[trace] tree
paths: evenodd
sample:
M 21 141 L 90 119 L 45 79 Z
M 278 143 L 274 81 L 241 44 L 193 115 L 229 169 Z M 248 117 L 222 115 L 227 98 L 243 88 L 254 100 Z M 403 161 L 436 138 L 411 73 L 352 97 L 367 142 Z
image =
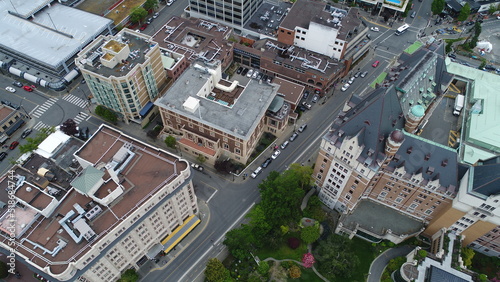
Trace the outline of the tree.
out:
M 322 240 L 314 251 L 316 259 L 318 263 L 317 269 L 321 272 L 320 273 L 330 280 L 343 280 L 338 278 L 342 277 L 346 280 L 351 277 L 358 264 L 360 263 L 358 258 L 352 250 L 352 242 L 346 237 L 338 235 L 330 235 L 326 240 Z
M 299 267 L 295 265 L 289 268 L 289 272 L 290 278 L 295 279 L 300 278 L 301 276 L 301 271 Z
M 247 225 L 242 225 L 240 228 L 234 229 L 227 232 L 223 244 L 227 246 L 229 251 L 234 257 L 239 259 L 243 259 L 247 257 L 249 252 L 252 248 L 253 238 L 251 228 Z
M 470 248 L 466 247 L 463 247 L 461 251 L 461 255 L 465 266 L 468 268 L 472 265 L 472 260 L 475 254 L 474 250 Z
M 132 269 L 128 269 L 124 272 L 119 280 L 119 282 L 134 282 L 138 280 L 139 278 L 139 276 L 135 270 L 136 269 L 130 268 Z
M 221 261 L 216 258 L 212 258 L 210 259 L 209 259 L 206 266 L 205 273 L 204 273 L 207 280 L 207 281 L 212 282 L 226 281 L 230 278 L 230 274 L 229 270 L 225 268 Z
M 138 23 L 142 21 L 148 14 L 148 12 L 142 7 L 135 7 L 130 14 L 130 21 L 133 23 Z
M 494 4 L 490 4 L 490 5 L 488 10 L 490 14 L 493 14 L 497 9 L 497 8 Z
M 466 2 L 462 8 L 461 9 L 458 17 L 457 18 L 458 21 L 464 21 L 469 17 L 471 10 L 470 5 Z
M 257 268 L 257 272 L 262 275 L 267 275 L 270 269 L 269 263 L 266 261 L 260 261 Z
M 294 237 L 290 237 L 288 240 L 288 246 L 292 249 L 297 249 L 300 245 L 300 240 L 298 238 Z
M 158 1 L 156 0 L 146 0 L 146 1 L 143 5 L 144 9 L 148 11 L 152 9 L 154 9 L 158 7 Z
M 117 119 L 117 114 L 113 111 L 101 105 L 98 105 L 95 109 L 95 113 L 104 119 L 110 122 L 115 123 L 116 123 Z
M 251 233 L 254 238 L 253 242 L 259 246 L 257 247 L 261 247 L 263 240 L 261 239 L 267 237 L 268 233 L 271 231 L 271 227 L 265 215 L 261 205 L 257 204 L 248 214 L 246 217 L 250 219 L 249 226 L 251 230 Z
M 433 0 L 433 1 L 431 5 L 431 10 L 434 15 L 436 15 L 440 14 L 443 10 L 445 6 L 445 0 Z
M 319 239 L 320 235 L 320 231 L 318 227 L 314 226 L 307 226 L 309 227 L 304 227 L 301 231 L 301 238 L 306 244 L 310 244 L 314 242 Z
M 79 132 L 77 128 L 77 123 L 72 119 L 68 119 L 60 126 L 60 130 L 66 134 L 70 136 L 73 136 Z
M 166 137 L 164 141 L 167 146 L 171 148 L 175 148 L 177 143 L 176 138 L 170 135 Z
M 22 154 L 33 151 L 37 149 L 39 144 L 41 144 L 51 133 L 55 132 L 55 128 L 44 128 L 40 130 L 40 132 L 33 138 L 26 138 L 27 143 L 19 146 L 20 153 Z
M 200 154 L 199 154 L 196 159 L 198 162 L 198 163 L 202 164 L 206 161 L 206 157 Z
M 314 256 L 310 253 L 305 253 L 302 258 L 302 262 L 304 267 L 307 268 L 311 268 L 316 261 L 315 262 Z

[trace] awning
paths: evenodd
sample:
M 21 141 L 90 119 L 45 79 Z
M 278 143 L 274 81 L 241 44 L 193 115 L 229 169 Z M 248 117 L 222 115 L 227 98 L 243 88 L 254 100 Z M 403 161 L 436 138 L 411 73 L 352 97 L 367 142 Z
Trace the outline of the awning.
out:
M 168 236 L 161 242 L 164 248 L 164 252 L 167 253 L 172 249 L 183 239 L 188 235 L 190 231 L 196 227 L 201 221 L 199 218 L 194 215 L 192 215 L 186 219 L 183 224 L 179 226 Z
M 152 108 L 153 110 L 154 105 L 155 104 L 150 101 L 148 101 L 146 105 L 142 108 L 140 112 L 140 115 L 143 119 L 151 110 Z
M 146 257 L 149 259 L 154 259 L 163 249 L 163 245 L 162 245 L 158 243 L 154 245 L 153 245 L 146 254 Z
M 22 119 L 18 119 L 5 133 L 6 135 L 10 136 L 26 122 Z

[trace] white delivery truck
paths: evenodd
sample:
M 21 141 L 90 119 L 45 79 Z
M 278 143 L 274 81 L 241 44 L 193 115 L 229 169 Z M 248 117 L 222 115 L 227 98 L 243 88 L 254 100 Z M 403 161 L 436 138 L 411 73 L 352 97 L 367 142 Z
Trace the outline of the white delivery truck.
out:
M 453 115 L 457 116 L 461 114 L 460 113 L 464 105 L 465 100 L 465 96 L 461 94 L 459 94 L 456 96 L 454 110 Z

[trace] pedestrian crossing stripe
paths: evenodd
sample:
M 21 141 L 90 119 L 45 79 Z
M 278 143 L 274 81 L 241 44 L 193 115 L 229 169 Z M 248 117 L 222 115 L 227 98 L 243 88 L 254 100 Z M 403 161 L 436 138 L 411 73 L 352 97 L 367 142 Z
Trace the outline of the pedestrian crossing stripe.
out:
M 43 114 L 46 111 L 59 100 L 56 98 L 52 97 L 46 101 L 41 105 L 36 105 L 38 106 L 32 111 L 33 113 L 31 115 L 37 118 L 40 118 Z
M 41 122 L 39 122 L 32 128 L 35 130 L 39 131 L 43 129 L 44 128 L 51 128 L 52 126 L 44 124 L 44 123 L 40 121 Z
M 62 99 L 79 107 L 84 108 L 86 105 L 87 107 L 87 101 L 79 97 L 75 96 L 71 94 L 65 95 Z

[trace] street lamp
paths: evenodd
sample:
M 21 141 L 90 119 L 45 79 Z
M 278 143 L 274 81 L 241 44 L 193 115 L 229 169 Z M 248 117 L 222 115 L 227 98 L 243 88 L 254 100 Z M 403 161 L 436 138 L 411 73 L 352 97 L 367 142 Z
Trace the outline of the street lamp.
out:
M 22 106 L 23 102 L 25 99 L 25 98 L 24 96 L 20 103 L 20 108 L 22 108 L 26 115 L 29 119 L 33 119 L 32 118 L 28 113 L 24 107 Z

